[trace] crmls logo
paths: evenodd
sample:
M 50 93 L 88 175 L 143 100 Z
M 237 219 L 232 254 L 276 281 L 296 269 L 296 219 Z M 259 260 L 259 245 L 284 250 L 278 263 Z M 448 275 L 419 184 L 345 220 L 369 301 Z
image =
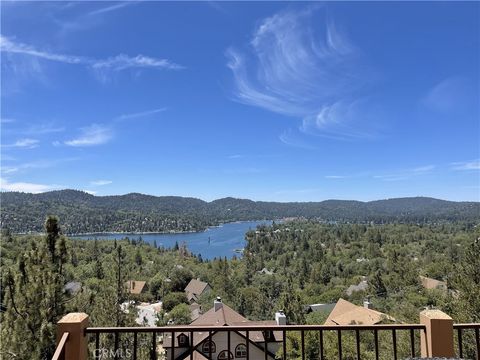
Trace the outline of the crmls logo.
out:
M 95 358 L 100 359 L 108 359 L 112 358 L 121 359 L 128 359 L 132 357 L 132 351 L 129 349 L 123 350 L 125 349 L 117 349 L 115 350 L 111 349 L 102 348 L 94 350 L 94 354 Z

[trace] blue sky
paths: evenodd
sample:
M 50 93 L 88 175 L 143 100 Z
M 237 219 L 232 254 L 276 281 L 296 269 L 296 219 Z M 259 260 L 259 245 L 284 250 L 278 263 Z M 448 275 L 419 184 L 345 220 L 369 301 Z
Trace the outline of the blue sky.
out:
M 101 195 L 139 192 L 151 194 L 191 196 L 209 200 L 227 196 L 276 201 L 315 201 L 333 198 L 367 200 L 409 196 L 429 196 L 453 200 L 480 200 L 479 25 L 479 2 L 327 2 L 194 2 L 13 2 L 2 2 L 1 51 L 1 190 L 39 192 L 70 187 Z

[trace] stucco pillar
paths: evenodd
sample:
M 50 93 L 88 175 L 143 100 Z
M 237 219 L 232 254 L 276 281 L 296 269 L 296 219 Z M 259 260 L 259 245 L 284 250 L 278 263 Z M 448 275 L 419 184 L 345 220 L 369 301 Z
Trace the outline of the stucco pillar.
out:
M 420 313 L 420 323 L 426 326 L 426 331 L 421 333 L 421 357 L 454 357 L 453 319 L 451 317 L 439 310 L 425 310 Z
M 86 360 L 88 356 L 87 336 L 86 338 L 84 331 L 88 326 L 89 320 L 89 316 L 84 313 L 69 313 L 62 318 L 57 324 L 57 345 L 60 340 L 64 332 L 68 332 L 69 334 L 65 349 L 65 360 Z

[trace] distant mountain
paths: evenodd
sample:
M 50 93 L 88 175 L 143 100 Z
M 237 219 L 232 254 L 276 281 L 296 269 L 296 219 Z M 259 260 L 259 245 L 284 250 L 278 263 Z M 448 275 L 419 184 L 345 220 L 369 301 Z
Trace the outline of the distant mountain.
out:
M 13 192 L 0 192 L 1 208 L 1 227 L 7 227 L 14 232 L 42 232 L 42 224 L 47 215 L 53 214 L 59 217 L 66 233 L 107 232 L 134 232 L 197 231 L 205 229 L 207 226 L 229 221 L 297 217 L 314 218 L 327 221 L 358 222 L 372 221 L 378 223 L 399 221 L 397 222 L 469 221 L 480 221 L 480 202 L 454 202 L 424 197 L 400 198 L 367 202 L 338 200 L 330 200 L 319 202 L 298 202 L 286 203 L 255 201 L 228 197 L 209 202 L 194 198 L 171 196 L 153 196 L 136 193 L 114 196 L 94 196 L 84 192 L 75 190 L 62 190 L 36 194 Z

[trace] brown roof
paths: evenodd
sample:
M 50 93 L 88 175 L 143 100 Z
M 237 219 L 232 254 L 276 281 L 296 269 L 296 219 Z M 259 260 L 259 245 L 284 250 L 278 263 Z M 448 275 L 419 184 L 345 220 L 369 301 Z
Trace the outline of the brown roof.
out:
M 214 307 L 198 318 L 189 325 L 196 326 L 231 326 L 254 325 L 276 325 L 276 321 L 251 321 L 245 318 L 227 305 L 223 304 L 216 312 Z M 263 331 L 249 331 L 249 339 L 253 342 L 264 342 Z M 194 346 L 198 345 L 209 336 L 209 332 L 195 332 L 194 339 Z M 165 337 L 163 346 L 167 348 L 171 346 L 171 335 Z M 274 338 L 278 341 L 282 341 L 282 331 L 274 331 Z M 175 341 L 175 346 L 178 347 L 178 337 Z M 246 332 L 238 332 L 244 336 L 246 336 Z
M 232 324 L 240 325 L 249 322 L 249 320 L 245 318 L 238 313 L 227 305 L 222 303 L 221 307 L 215 312 L 215 306 L 198 318 L 198 319 L 191 323 L 191 325 L 204 326 L 215 326 L 234 325 Z
M 127 286 L 128 291 L 132 294 L 140 294 L 143 290 L 145 286 L 146 282 L 144 281 L 129 280 L 126 284 Z
M 446 282 L 423 276 L 420 276 L 420 281 L 422 286 L 426 289 L 439 289 L 446 290 L 447 288 L 447 284 Z
M 187 297 L 189 297 L 189 301 L 193 296 L 199 297 L 198 296 L 202 294 L 209 285 L 208 283 L 200 281 L 199 279 L 192 279 L 186 287 L 185 290 L 186 294 L 187 292 Z
M 387 320 L 390 321 L 395 321 L 395 319 L 388 315 L 377 311 L 353 304 L 343 299 L 339 299 L 337 303 L 325 322 L 325 325 L 347 325 L 354 324 L 373 325 L 381 323 Z

